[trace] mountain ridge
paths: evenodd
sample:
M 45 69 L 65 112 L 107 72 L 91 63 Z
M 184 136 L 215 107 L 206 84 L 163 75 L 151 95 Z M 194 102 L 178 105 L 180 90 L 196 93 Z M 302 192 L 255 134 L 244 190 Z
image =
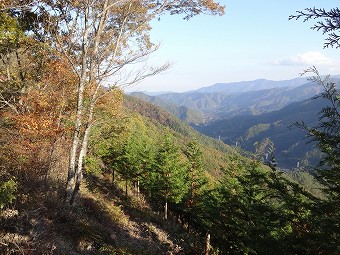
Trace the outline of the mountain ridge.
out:
M 298 121 L 302 121 L 309 126 L 314 126 L 318 120 L 317 116 L 320 109 L 326 105 L 324 101 L 307 99 L 306 100 L 289 104 L 289 105 L 279 110 L 262 114 L 257 116 L 251 115 L 241 115 L 233 117 L 229 119 L 217 120 L 208 124 L 199 126 L 192 126 L 200 132 L 211 137 L 220 139 L 226 143 L 241 146 L 242 149 L 249 151 L 254 151 L 254 146 L 255 142 L 263 140 L 268 137 L 274 144 L 275 148 L 275 156 L 279 167 L 288 170 L 294 170 L 297 166 L 304 167 L 317 164 L 320 154 L 316 151 L 313 143 L 307 143 L 307 140 L 304 140 L 306 133 L 293 125 Z
M 273 88 L 288 87 L 296 87 L 300 85 L 304 84 L 308 82 L 308 77 L 302 78 L 296 78 L 288 80 L 279 80 L 279 81 L 263 79 L 259 79 L 248 81 L 233 82 L 225 83 L 217 83 L 213 85 L 205 87 L 195 90 L 197 92 L 222 92 L 232 94 L 266 89 Z
M 322 91 L 322 87 L 312 82 L 302 83 L 307 79 L 297 78 L 292 80 L 286 80 L 281 82 L 282 87 L 274 87 L 276 82 L 272 83 L 268 80 L 255 80 L 261 82 L 265 81 L 267 88 L 259 90 L 259 89 L 243 92 L 231 94 L 224 92 L 202 92 L 196 91 L 181 93 L 167 93 L 154 96 L 147 95 L 143 93 L 131 93 L 130 95 L 162 107 L 163 109 L 192 124 L 204 124 L 219 119 L 225 119 L 233 117 L 237 115 L 258 115 L 263 113 L 281 109 L 291 103 L 301 101 L 314 96 Z M 331 79 L 338 84 L 340 84 L 340 79 L 336 78 Z M 245 83 L 240 82 L 240 86 Z M 182 106 L 182 110 L 178 109 Z M 284 84 L 288 86 L 283 87 Z

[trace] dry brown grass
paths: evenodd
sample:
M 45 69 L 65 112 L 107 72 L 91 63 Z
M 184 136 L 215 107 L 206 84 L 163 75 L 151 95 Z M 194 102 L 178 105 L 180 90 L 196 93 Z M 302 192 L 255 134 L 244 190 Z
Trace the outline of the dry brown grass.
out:
M 66 206 L 56 191 L 45 193 L 41 191 L 26 197 L 25 203 L 17 203 L 17 208 L 13 211 L 8 210 L 0 215 L 0 254 L 109 254 L 133 254 L 140 255 L 183 254 L 199 254 L 201 250 L 197 247 L 193 246 L 194 240 L 198 240 L 195 236 L 187 234 L 179 224 L 172 220 L 165 222 L 161 215 L 151 209 L 143 197 L 137 198 L 133 196 L 125 197 L 125 192 L 101 177 L 87 176 L 82 186 L 75 206 Z

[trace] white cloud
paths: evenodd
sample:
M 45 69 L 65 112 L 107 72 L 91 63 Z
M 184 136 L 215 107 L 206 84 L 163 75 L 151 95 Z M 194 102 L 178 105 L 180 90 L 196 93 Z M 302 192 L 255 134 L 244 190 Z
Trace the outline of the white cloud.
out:
M 309 51 L 304 53 L 303 53 L 296 56 L 285 59 L 281 59 L 274 61 L 275 66 L 276 65 L 293 66 L 304 66 L 308 65 L 309 66 L 313 65 L 317 66 L 322 65 L 335 65 L 334 61 L 327 57 L 323 54 L 321 52 L 315 51 Z

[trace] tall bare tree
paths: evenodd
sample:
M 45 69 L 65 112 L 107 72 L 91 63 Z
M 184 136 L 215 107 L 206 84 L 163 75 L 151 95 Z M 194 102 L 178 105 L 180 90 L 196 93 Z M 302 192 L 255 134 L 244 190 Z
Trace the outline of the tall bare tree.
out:
M 66 186 L 66 201 L 72 204 L 77 193 L 82 179 L 83 160 L 86 154 L 87 145 L 91 128 L 94 118 L 93 114 L 97 101 L 106 93 L 110 93 L 111 89 L 117 87 L 124 87 L 135 83 L 149 76 L 155 75 L 169 68 L 169 63 L 154 68 L 139 64 L 159 47 L 151 42 L 149 34 L 151 28 L 149 22 L 167 12 L 171 14 L 184 14 L 185 20 L 202 13 L 223 15 L 224 7 L 212 0 L 171 1 L 119 0 L 77 0 L 73 1 L 61 0 L 42 0 L 36 2 L 32 9 L 36 11 L 39 21 L 35 31 L 39 35 L 40 39 L 48 42 L 68 59 L 70 65 L 78 77 L 78 88 L 76 114 L 74 125 L 74 131 L 70 153 L 68 175 Z M 108 89 L 102 90 L 103 85 L 107 85 Z

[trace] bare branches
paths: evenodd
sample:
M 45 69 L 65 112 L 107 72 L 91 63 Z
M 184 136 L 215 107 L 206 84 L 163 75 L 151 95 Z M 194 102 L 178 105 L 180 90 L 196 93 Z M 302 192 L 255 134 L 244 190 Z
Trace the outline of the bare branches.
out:
M 25 10 L 30 9 L 35 3 L 35 1 L 33 0 L 20 1 L 14 0 L 0 0 L 0 11 L 7 11 L 12 9 L 16 9 Z
M 337 32 L 340 28 L 340 8 L 334 8 L 328 11 L 322 8 L 313 8 L 307 8 L 303 11 L 296 11 L 297 14 L 289 16 L 289 20 L 296 19 L 294 20 L 303 19 L 303 22 L 306 22 L 310 20 L 317 20 L 322 19 L 310 28 L 317 31 L 322 31 L 323 35 L 327 35 L 326 40 L 324 44 L 324 48 L 333 47 L 340 48 L 340 36 Z
M 17 107 L 8 100 L 0 93 L 0 109 L 5 108 L 6 106 L 13 110 L 17 115 L 19 113 Z
M 225 11 L 225 6 L 221 6 L 220 4 L 213 1 L 214 0 L 195 1 L 197 0 L 183 1 L 173 0 L 175 1 L 169 1 L 169 3 L 167 4 L 165 9 L 170 12 L 171 16 L 172 15 L 184 14 L 185 15 L 183 19 L 188 20 L 193 17 L 197 15 L 203 14 L 220 15 L 220 16 L 224 15 Z

